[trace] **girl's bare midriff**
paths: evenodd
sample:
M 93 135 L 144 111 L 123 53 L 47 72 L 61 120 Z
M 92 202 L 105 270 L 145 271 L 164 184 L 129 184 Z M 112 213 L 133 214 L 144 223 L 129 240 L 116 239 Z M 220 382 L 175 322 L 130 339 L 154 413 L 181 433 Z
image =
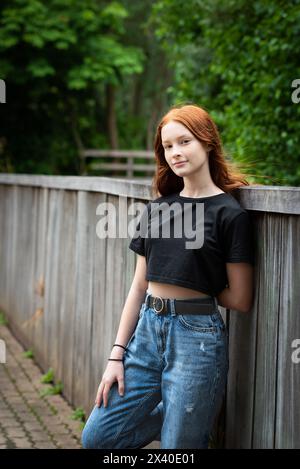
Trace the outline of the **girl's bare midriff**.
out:
M 168 284 L 156 282 L 148 281 L 148 291 L 154 296 L 160 296 L 161 298 L 180 299 L 184 299 L 204 297 L 208 297 L 211 296 L 205 293 L 184 287 Z

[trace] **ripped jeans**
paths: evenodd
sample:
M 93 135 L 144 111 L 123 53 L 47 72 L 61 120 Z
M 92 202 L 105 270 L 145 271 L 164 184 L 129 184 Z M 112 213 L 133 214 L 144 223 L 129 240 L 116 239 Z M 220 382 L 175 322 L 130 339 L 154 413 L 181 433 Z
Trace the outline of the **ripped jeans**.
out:
M 228 369 L 228 334 L 215 298 L 215 313 L 207 315 L 191 315 L 187 314 L 177 315 L 174 308 L 174 300 L 169 299 L 167 314 L 160 315 L 147 305 L 148 291 L 141 307 L 137 324 L 124 352 L 124 396 L 119 396 L 118 383 L 114 382 L 109 391 L 107 408 L 94 406 L 82 432 L 82 443 L 84 448 L 109 449 L 128 449 L 143 448 L 154 440 L 161 440 L 160 449 L 193 449 L 208 448 L 209 437 L 225 391 Z

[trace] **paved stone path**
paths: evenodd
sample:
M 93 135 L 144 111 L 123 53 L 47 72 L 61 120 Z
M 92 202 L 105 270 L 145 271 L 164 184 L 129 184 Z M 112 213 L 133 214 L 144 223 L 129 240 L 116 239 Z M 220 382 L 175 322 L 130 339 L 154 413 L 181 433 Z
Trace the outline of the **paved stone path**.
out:
M 4 340 L 6 345 L 6 364 L 0 364 L 0 449 L 9 448 L 38 448 L 42 449 L 59 448 L 71 449 L 82 447 L 80 439 L 81 433 L 80 422 L 71 419 L 73 409 L 61 395 L 56 395 L 41 397 L 39 391 L 46 388 L 50 385 L 41 383 L 42 372 L 34 363 L 32 359 L 23 357 L 24 350 L 5 325 L 0 325 L 0 338 Z

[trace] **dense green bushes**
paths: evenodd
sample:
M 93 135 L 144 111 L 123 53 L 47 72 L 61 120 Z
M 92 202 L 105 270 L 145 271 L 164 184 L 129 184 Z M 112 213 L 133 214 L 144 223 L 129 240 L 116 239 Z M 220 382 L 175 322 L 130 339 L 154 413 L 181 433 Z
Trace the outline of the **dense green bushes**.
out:
M 300 78 L 299 46 L 300 20 L 300 0 L 285 1 L 241 0 L 191 0 L 184 2 L 177 0 L 145 0 L 142 5 L 137 0 L 117 2 L 101 0 L 11 0 L 2 2 L 0 8 L 0 77 L 7 82 L 7 103 L 1 106 L 3 120 L 0 132 L 1 171 L 30 172 L 58 174 L 76 174 L 80 171 L 78 153 L 82 146 L 104 148 L 151 148 L 151 139 L 157 119 L 171 104 L 189 102 L 204 106 L 213 115 L 220 129 L 228 155 L 245 164 L 247 171 L 255 176 L 254 181 L 270 184 L 300 185 L 300 104 L 294 104 L 291 99 L 293 79 Z M 167 70 L 172 79 L 158 86 Z M 159 57 L 160 67 L 152 57 Z M 152 118 L 152 126 L 147 124 Z

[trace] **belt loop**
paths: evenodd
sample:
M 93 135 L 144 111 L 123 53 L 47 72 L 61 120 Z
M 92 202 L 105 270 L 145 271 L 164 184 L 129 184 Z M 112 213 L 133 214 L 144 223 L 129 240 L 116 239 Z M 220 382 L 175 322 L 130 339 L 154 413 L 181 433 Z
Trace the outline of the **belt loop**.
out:
M 218 302 L 216 297 L 213 297 L 215 308 L 217 313 L 218 312 L 219 312 L 218 306 Z
M 145 302 L 147 308 L 148 306 L 148 301 L 151 295 L 149 291 L 147 289 L 146 293 Z
M 170 308 L 171 314 L 172 316 L 176 316 L 175 307 L 175 300 L 173 299 L 169 299 L 170 304 Z

